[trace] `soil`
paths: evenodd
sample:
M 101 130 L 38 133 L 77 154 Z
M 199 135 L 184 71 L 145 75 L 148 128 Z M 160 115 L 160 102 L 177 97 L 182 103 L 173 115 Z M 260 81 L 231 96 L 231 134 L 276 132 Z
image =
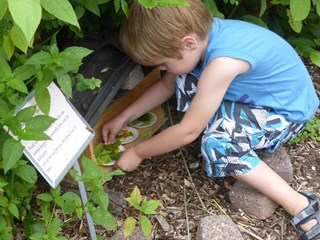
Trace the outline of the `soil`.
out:
M 142 195 L 149 199 L 160 200 L 160 205 L 157 212 L 163 216 L 170 226 L 169 231 L 164 231 L 158 221 L 152 216 L 153 230 L 152 239 L 168 240 L 173 239 L 195 239 L 199 219 L 212 214 L 228 214 L 236 224 L 241 227 L 241 232 L 245 240 L 257 239 L 282 240 L 300 240 L 299 235 L 290 223 L 290 217 L 280 206 L 272 216 L 264 220 L 260 220 L 254 217 L 232 208 L 228 195 L 230 187 L 234 184 L 234 178 L 211 179 L 207 176 L 200 163 L 201 159 L 200 148 L 200 139 L 194 142 L 178 150 L 144 161 L 136 171 L 115 178 L 107 184 L 107 188 L 123 193 L 127 198 L 136 185 L 140 190 Z M 305 190 L 320 194 L 320 142 L 309 140 L 298 144 L 285 144 L 284 146 L 291 159 L 294 171 L 294 178 L 290 185 L 297 190 Z M 90 239 L 85 220 L 75 226 L 71 226 L 64 234 L 71 239 Z M 320 69 L 307 61 L 305 61 L 317 90 L 320 97 Z M 97 227 L 97 234 L 102 235 L 106 240 L 112 233 Z M 126 216 L 123 214 L 117 217 L 120 226 L 123 222 Z M 320 118 L 319 108 L 316 117 Z M 173 117 L 178 116 L 173 112 Z M 75 229 L 83 229 L 75 232 Z

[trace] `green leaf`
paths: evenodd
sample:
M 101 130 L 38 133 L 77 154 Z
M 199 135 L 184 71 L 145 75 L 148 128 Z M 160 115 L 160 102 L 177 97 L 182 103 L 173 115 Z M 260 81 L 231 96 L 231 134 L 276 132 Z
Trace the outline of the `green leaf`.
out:
M 62 197 L 65 201 L 74 201 L 80 197 L 75 193 L 73 192 L 67 192 L 63 194 Z
M 260 12 L 259 16 L 261 17 L 263 15 L 267 8 L 267 0 L 260 0 L 261 3 L 260 8 Z
M 37 71 L 36 67 L 32 65 L 25 65 L 25 64 L 18 67 L 13 70 L 14 76 L 15 77 L 23 81 L 28 79 L 35 75 L 36 75 Z
M 5 141 L 2 152 L 3 158 L 3 166 L 5 173 L 14 167 L 21 157 L 23 153 L 24 148 L 22 144 L 18 141 L 12 138 L 10 138 Z
M 287 10 L 287 14 L 290 27 L 296 32 L 299 33 L 301 32 L 303 25 L 301 21 L 294 21 L 294 20 L 292 16 L 291 12 L 288 8 Z
M 77 18 L 77 19 L 81 19 L 83 16 L 85 12 L 85 8 L 83 6 L 79 5 L 75 7 L 75 11 Z
M 9 211 L 18 219 L 19 219 L 19 212 L 18 208 L 15 204 L 11 203 L 10 203 L 8 207 Z
M 38 79 L 37 77 L 36 83 L 34 87 L 38 93 L 44 90 L 47 90 L 47 88 L 53 81 L 54 77 L 51 70 L 49 69 L 43 69 L 43 71 L 38 74 Z
M 141 228 L 143 232 L 146 237 L 150 236 L 152 227 L 150 220 L 145 216 L 140 216 L 139 221 Z
M 55 16 L 57 18 L 61 20 L 77 27 L 80 28 L 75 12 L 68 0 L 41 0 L 41 4 L 44 9 L 48 12 Z
M 5 123 L 13 135 L 18 136 L 23 132 L 22 129 L 22 128 L 21 124 L 16 116 L 9 116 L 8 120 L 7 118 L 5 122 Z M 9 115 L 11 115 L 10 113 L 9 111 Z
M 31 120 L 36 111 L 36 106 L 31 106 L 27 107 L 19 111 L 16 115 L 19 121 L 21 122 L 25 122 Z
M 3 59 L 0 55 L 0 77 L 3 76 L 4 78 L 8 78 L 12 76 L 12 71 L 9 65 L 5 59 Z
M 69 173 L 73 180 L 78 181 L 82 181 L 82 177 L 79 176 L 77 171 L 73 169 L 70 169 L 68 173 Z
M 70 98 L 72 97 L 72 81 L 68 73 L 63 70 L 59 71 L 58 71 L 56 76 L 57 80 L 57 82 L 65 94 Z
M 213 16 L 219 17 L 220 18 L 224 18 L 224 15 L 219 11 L 217 6 L 216 5 L 215 1 L 209 0 L 205 0 L 203 1 L 206 6 Z
M 147 8 L 152 8 L 157 6 L 158 5 L 157 0 L 138 0 L 138 2 L 142 5 Z M 168 0 L 167 2 L 169 2 Z
M 118 13 L 120 9 L 120 6 L 121 0 L 114 0 L 114 8 L 116 13 Z
M 140 206 L 141 198 L 142 198 L 140 192 L 140 190 L 136 187 L 135 187 L 130 196 L 131 197 L 126 198 L 126 199 L 130 205 L 134 207 L 135 209 L 140 210 Z
M 102 190 L 92 191 L 92 195 L 91 197 L 94 202 L 103 208 L 108 209 L 109 201 L 108 194 L 104 191 Z
M 155 214 L 158 212 L 154 211 L 158 208 L 159 204 L 159 201 L 155 200 L 150 200 L 148 201 L 143 201 L 142 205 L 141 206 L 141 211 L 147 215 Z
M 290 3 L 290 9 L 293 20 L 293 22 L 296 22 L 304 20 L 309 14 L 311 8 L 311 4 L 310 0 L 291 0 Z
M 35 98 L 39 108 L 44 114 L 48 115 L 50 111 L 51 99 L 50 94 L 48 90 L 49 89 L 44 89 L 40 91 L 39 92 L 36 88 L 35 90 Z
M 5 84 L 1 83 L 0 84 L 0 93 L 2 93 L 5 89 Z
M 37 196 L 36 198 L 41 200 L 45 202 L 49 202 L 53 201 L 53 198 L 51 194 L 49 193 L 45 193 L 41 194 L 37 195 Z
M 117 228 L 117 223 L 113 215 L 108 212 L 105 211 L 105 209 L 97 208 L 95 210 L 91 211 L 90 212 L 92 218 L 95 224 L 97 224 L 103 226 L 104 228 L 109 229 L 116 230 Z
M 131 235 L 133 232 L 136 226 L 136 219 L 133 218 L 133 217 L 129 217 L 125 220 L 124 225 L 124 236 L 125 238 Z
M 101 84 L 101 80 L 97 79 L 93 77 L 89 79 L 83 79 L 85 78 L 78 80 L 78 81 L 76 85 L 76 89 L 79 91 L 83 91 L 89 89 L 93 90 L 98 87 L 99 88 Z
M 15 46 L 10 36 L 7 36 L 3 35 L 3 40 L 2 45 L 3 49 L 5 52 L 8 60 L 10 60 L 14 52 L 15 48 Z
M 42 51 L 38 53 L 32 55 L 25 64 L 36 65 L 49 65 L 53 63 L 53 59 L 51 55 L 47 52 Z
M 82 59 L 92 53 L 93 51 L 82 47 L 78 47 L 74 46 L 75 47 L 70 47 L 65 49 L 64 51 L 60 53 L 59 58 L 60 64 L 63 69 L 68 72 L 71 71 L 76 70 L 82 63 Z
M 76 214 L 78 218 L 78 219 L 82 219 L 84 211 L 82 208 L 77 208 L 76 210 Z
M 90 159 L 84 156 L 82 159 L 82 166 L 84 170 L 84 175 L 85 175 L 89 176 L 94 177 L 98 176 L 99 171 L 100 171 L 98 166 Z
M 316 11 L 319 17 L 320 15 L 320 3 L 319 1 L 316 5 Z
M 26 130 L 38 131 L 42 131 L 42 132 L 48 129 L 56 119 L 50 116 L 46 115 L 39 115 L 35 116 L 30 120 L 26 123 Z
M 100 17 L 100 10 L 98 4 L 96 0 L 86 0 L 85 3 L 86 10 L 87 9 L 91 12 L 99 17 Z
M 61 236 L 57 236 L 57 240 L 68 240 L 68 238 Z
M 122 11 L 125 15 L 127 18 L 129 15 L 129 8 L 127 3 L 126 0 L 121 0 L 121 7 Z
M 183 0 L 176 0 L 172 1 L 164 0 L 156 0 L 156 5 L 161 7 L 174 6 L 190 6 L 188 2 L 189 1 Z M 144 1 L 139 1 L 140 3 L 143 2 L 143 4 L 146 4 L 147 0 L 142 0 Z
M 4 100 L 1 97 L 0 100 L 0 118 L 4 119 L 8 118 L 10 110 L 9 108 L 9 104 Z
M 41 19 L 41 9 L 40 0 L 8 0 L 9 9 L 12 17 L 14 21 L 20 28 L 24 34 L 29 45 L 30 45 L 37 28 L 39 26 Z
M 131 197 L 135 199 L 140 203 L 142 198 L 141 195 L 139 188 L 136 186 L 132 192 L 131 195 Z
M 26 84 L 21 80 L 17 78 L 12 78 L 14 79 L 9 80 L 7 83 L 8 86 L 16 90 L 24 93 L 28 93 L 28 90 Z
M 72 192 L 67 192 L 63 194 L 61 200 L 62 198 L 63 202 L 62 205 L 59 205 L 62 209 L 65 215 L 66 214 L 71 214 L 75 211 L 77 207 L 81 207 L 81 201 L 80 197 L 76 194 Z M 77 204 L 75 203 L 80 202 L 80 206 Z
M 61 224 L 59 218 L 55 217 L 57 218 L 54 218 L 52 222 L 49 223 L 47 230 L 48 235 L 51 237 L 56 237 L 59 233 L 61 226 Z
M 14 25 L 11 29 L 10 34 L 12 41 L 16 47 L 22 51 L 22 52 L 26 53 L 28 49 L 28 43 L 24 34 L 22 30 L 16 25 Z
M 266 28 L 268 28 L 267 24 L 264 23 L 263 20 L 257 17 L 255 17 L 251 15 L 245 15 L 241 17 L 241 19 L 246 21 L 260 26 Z
M 9 206 L 8 205 L 8 198 L 4 197 L 5 196 L 0 196 L 0 206 L 5 207 Z
M 0 19 L 1 21 L 8 8 L 8 5 L 7 0 L 2 0 L 4 1 L 0 1 Z
M 20 166 L 16 169 L 15 174 L 25 181 L 32 184 L 35 184 L 37 180 L 37 173 L 33 166 L 27 165 L 22 165 L 24 166 Z
M 6 180 L 0 177 L 0 191 L 3 191 L 3 187 L 5 187 L 8 183 Z
M 310 60 L 319 67 L 320 67 L 320 52 L 315 50 L 313 50 L 310 55 Z
M 21 137 L 22 140 L 31 140 L 40 141 L 51 140 L 51 138 L 46 134 L 42 132 L 37 131 L 33 131 L 29 130 L 25 132 L 24 132 Z

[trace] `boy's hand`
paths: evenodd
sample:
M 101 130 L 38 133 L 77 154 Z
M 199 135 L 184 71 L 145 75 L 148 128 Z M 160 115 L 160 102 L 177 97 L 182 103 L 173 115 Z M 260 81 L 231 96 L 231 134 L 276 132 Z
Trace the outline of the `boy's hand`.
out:
M 134 147 L 131 147 L 122 154 L 121 158 L 116 161 L 115 167 L 119 168 L 124 171 L 127 172 L 133 171 L 133 170 L 137 169 L 137 168 L 142 161 L 143 159 L 137 155 L 134 149 Z
M 122 122 L 119 118 L 115 118 L 110 121 L 105 123 L 102 128 L 102 136 L 104 143 L 111 143 L 116 140 L 116 137 L 118 133 L 124 125 L 123 120 Z

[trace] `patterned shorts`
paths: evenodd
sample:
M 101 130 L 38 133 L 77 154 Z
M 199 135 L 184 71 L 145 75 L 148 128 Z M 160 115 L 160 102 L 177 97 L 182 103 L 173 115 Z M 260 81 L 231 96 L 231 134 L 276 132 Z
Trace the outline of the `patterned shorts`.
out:
M 254 150 L 261 149 L 266 149 L 271 152 L 277 148 L 281 144 L 290 140 L 303 130 L 305 124 L 299 124 L 288 122 L 283 116 L 276 113 L 270 108 L 249 105 L 244 103 L 229 101 L 225 100 L 211 119 L 206 127 L 202 138 L 201 151 L 205 161 L 207 175 L 211 177 L 216 177 L 235 176 L 247 173 L 259 164 L 260 159 Z M 177 78 L 177 88 L 178 110 L 186 111 L 191 101 L 196 89 L 196 83 L 191 83 L 189 75 L 186 76 L 178 76 L 182 79 Z M 182 84 L 183 77 L 186 81 Z M 182 85 L 185 88 L 181 89 Z M 191 87 L 186 89 L 186 86 Z

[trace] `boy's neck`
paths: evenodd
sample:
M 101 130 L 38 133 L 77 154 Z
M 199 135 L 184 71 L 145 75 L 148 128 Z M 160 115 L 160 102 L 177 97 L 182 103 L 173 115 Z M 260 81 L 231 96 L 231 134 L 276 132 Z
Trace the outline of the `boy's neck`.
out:
M 201 66 L 202 66 L 202 65 L 204 61 L 208 45 L 208 37 L 205 37 L 207 38 L 203 41 L 199 42 L 199 46 L 201 50 L 202 54 L 201 52 L 201 57 L 199 62 L 198 65 Z

